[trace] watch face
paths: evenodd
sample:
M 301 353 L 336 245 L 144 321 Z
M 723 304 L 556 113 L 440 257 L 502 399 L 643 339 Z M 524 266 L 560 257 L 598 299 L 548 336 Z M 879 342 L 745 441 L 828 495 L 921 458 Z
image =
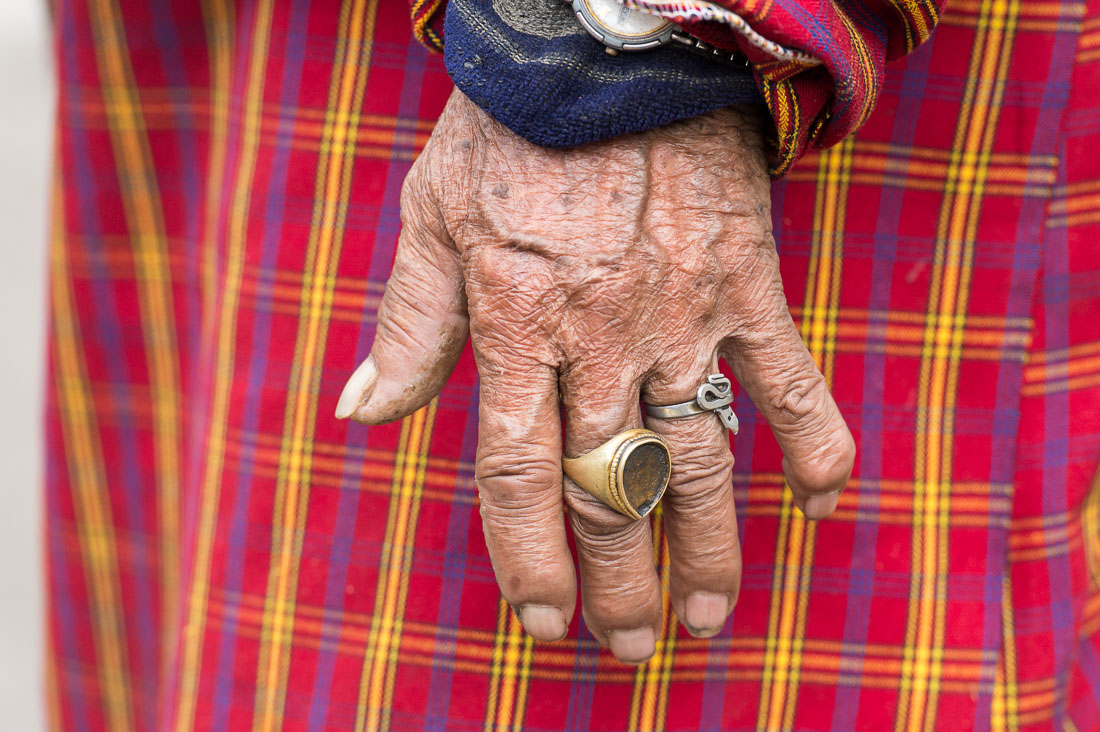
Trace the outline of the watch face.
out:
M 646 46 L 657 45 L 663 41 L 662 37 L 670 33 L 673 27 L 672 23 L 663 18 L 625 7 L 615 0 L 579 0 L 573 4 L 575 9 L 582 21 L 593 26 L 589 29 L 594 31 L 607 42 L 616 40 L 629 46 Z

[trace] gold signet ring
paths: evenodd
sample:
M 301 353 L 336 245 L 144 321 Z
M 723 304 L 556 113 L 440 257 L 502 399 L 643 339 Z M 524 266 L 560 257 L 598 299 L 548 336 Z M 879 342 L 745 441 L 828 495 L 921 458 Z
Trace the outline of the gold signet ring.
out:
M 641 519 L 655 507 L 667 487 L 671 470 L 671 457 L 667 446 L 659 435 L 647 429 L 633 429 L 621 433 L 589 452 L 575 458 L 564 458 L 562 462 L 564 473 L 585 491 L 619 513 L 634 519 Z

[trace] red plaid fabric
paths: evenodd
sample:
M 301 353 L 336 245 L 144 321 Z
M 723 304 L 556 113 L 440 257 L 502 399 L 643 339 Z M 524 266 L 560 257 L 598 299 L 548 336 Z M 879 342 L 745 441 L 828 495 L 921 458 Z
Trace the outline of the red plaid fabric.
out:
M 856 473 L 833 518 L 804 522 L 783 485 L 776 441 L 743 395 L 734 487 L 744 550 L 744 583 L 734 618 L 708 642 L 684 635 L 669 611 L 656 658 L 635 671 L 603 654 L 579 620 L 560 644 L 533 644 L 499 598 L 480 532 L 472 473 L 476 433 L 477 375 L 468 354 L 438 400 L 396 426 L 368 428 L 331 419 L 342 384 L 368 349 L 396 238 L 400 184 L 451 89 L 441 62 L 413 39 L 407 5 L 366 0 L 62 0 L 57 4 L 58 148 L 52 247 L 46 538 L 49 561 L 49 706 L 54 728 L 66 730 L 915 730 L 1100 730 L 1100 253 L 1100 2 L 958 2 L 945 13 L 934 38 L 887 72 L 873 113 L 858 134 L 802 158 L 772 192 L 788 300 L 860 445 Z M 657 515 L 655 557 L 668 576 Z

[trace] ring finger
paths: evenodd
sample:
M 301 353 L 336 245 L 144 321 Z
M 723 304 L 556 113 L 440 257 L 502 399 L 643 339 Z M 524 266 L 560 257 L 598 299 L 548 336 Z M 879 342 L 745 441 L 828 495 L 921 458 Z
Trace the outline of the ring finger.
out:
M 672 472 L 664 500 L 663 522 L 669 548 L 671 604 L 686 628 L 696 637 L 709 637 L 719 632 L 736 602 L 741 576 L 741 557 L 732 487 L 733 456 L 730 450 L 728 432 L 715 414 L 711 412 L 673 419 L 647 417 L 646 426 L 663 437 L 671 453 Z M 709 373 L 717 373 L 717 362 L 712 360 L 707 370 L 705 363 L 679 370 L 679 374 L 668 378 L 657 374 L 645 387 L 645 401 L 656 406 L 691 401 Z M 696 375 L 694 379 L 683 377 L 684 373 Z

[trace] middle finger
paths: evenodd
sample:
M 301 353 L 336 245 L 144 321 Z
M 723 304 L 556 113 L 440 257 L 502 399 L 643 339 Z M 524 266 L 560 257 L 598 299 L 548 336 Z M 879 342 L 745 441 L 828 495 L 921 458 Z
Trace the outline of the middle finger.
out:
M 578 553 L 583 614 L 587 625 L 599 642 L 625 663 L 640 664 L 653 655 L 662 620 L 661 592 L 654 564 L 649 521 L 631 519 L 612 510 L 588 494 L 567 478 L 565 482 L 565 495 Z M 630 374 L 585 373 L 581 370 L 574 370 L 561 377 L 562 398 L 565 409 L 565 456 L 575 457 L 590 451 L 623 431 L 641 426 L 637 379 Z

